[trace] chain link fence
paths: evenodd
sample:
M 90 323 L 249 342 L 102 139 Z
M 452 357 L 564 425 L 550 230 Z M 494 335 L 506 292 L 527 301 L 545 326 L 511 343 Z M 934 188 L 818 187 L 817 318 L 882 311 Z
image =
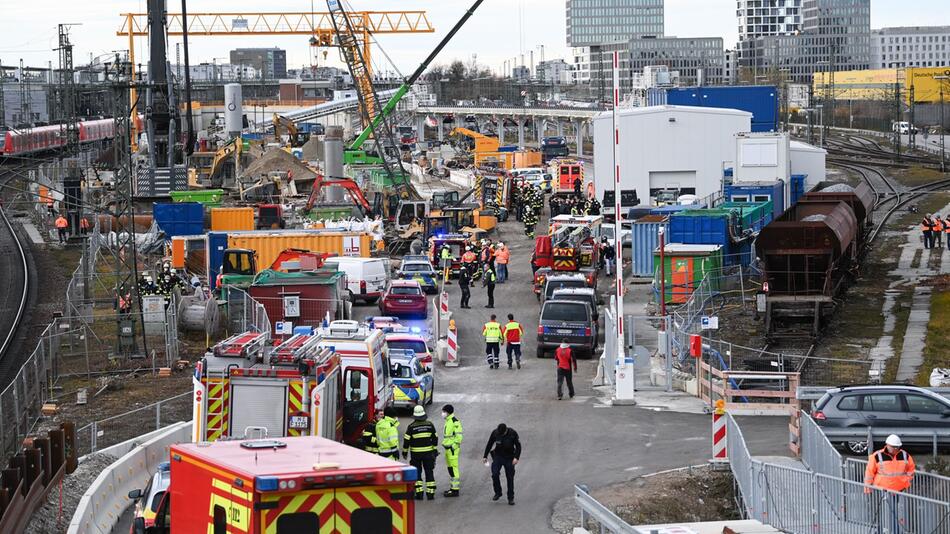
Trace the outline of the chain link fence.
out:
M 192 392 L 186 392 L 148 405 L 103 419 L 94 421 L 76 430 L 76 445 L 79 456 L 86 455 L 161 428 L 192 418 Z
M 248 332 L 265 332 L 270 334 L 272 328 L 266 309 L 263 304 L 257 301 L 244 291 L 230 287 L 227 292 L 227 330 L 229 334 Z

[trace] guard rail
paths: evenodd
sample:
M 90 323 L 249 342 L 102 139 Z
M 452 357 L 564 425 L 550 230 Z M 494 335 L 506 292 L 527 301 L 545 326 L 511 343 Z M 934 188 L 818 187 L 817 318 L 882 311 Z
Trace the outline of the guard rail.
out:
M 67 530 L 67 534 L 109 534 L 131 502 L 128 496 L 128 491 L 143 487 L 159 464 L 168 459 L 169 449 L 172 444 L 190 441 L 192 432 L 191 422 L 181 422 L 147 435 L 138 437 L 113 447 L 111 451 L 115 452 L 128 451 L 99 475 L 81 498 Z

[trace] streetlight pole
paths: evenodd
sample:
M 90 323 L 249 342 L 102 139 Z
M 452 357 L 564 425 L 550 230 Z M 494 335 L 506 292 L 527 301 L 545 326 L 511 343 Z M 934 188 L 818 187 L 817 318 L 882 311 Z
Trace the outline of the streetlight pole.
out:
M 939 115 L 940 119 L 940 129 L 941 167 L 941 172 L 946 172 L 946 134 L 944 108 L 944 84 L 948 80 L 950 80 L 950 76 L 946 75 L 938 75 L 933 78 L 938 81 L 940 89 L 940 111 Z

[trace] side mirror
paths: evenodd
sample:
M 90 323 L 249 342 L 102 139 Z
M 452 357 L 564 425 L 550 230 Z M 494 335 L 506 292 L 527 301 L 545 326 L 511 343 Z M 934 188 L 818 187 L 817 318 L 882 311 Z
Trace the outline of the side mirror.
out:
M 142 517 L 137 517 L 133 519 L 132 530 L 133 534 L 145 534 L 145 519 Z
M 142 497 L 142 490 L 140 489 L 135 489 L 128 492 L 128 498 L 134 500 L 136 500 Z

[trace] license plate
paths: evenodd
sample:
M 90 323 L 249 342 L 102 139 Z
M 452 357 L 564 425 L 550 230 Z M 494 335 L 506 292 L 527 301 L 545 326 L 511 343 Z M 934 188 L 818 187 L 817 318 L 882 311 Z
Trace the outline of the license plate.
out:
M 412 300 L 404 299 L 399 299 L 398 301 L 399 303 L 408 304 L 412 303 Z
M 560 334 L 565 334 L 569 335 L 574 334 L 574 331 L 570 329 L 557 329 L 557 333 Z
M 292 429 L 307 429 L 309 426 L 309 416 L 291 416 L 289 420 L 289 427 Z

